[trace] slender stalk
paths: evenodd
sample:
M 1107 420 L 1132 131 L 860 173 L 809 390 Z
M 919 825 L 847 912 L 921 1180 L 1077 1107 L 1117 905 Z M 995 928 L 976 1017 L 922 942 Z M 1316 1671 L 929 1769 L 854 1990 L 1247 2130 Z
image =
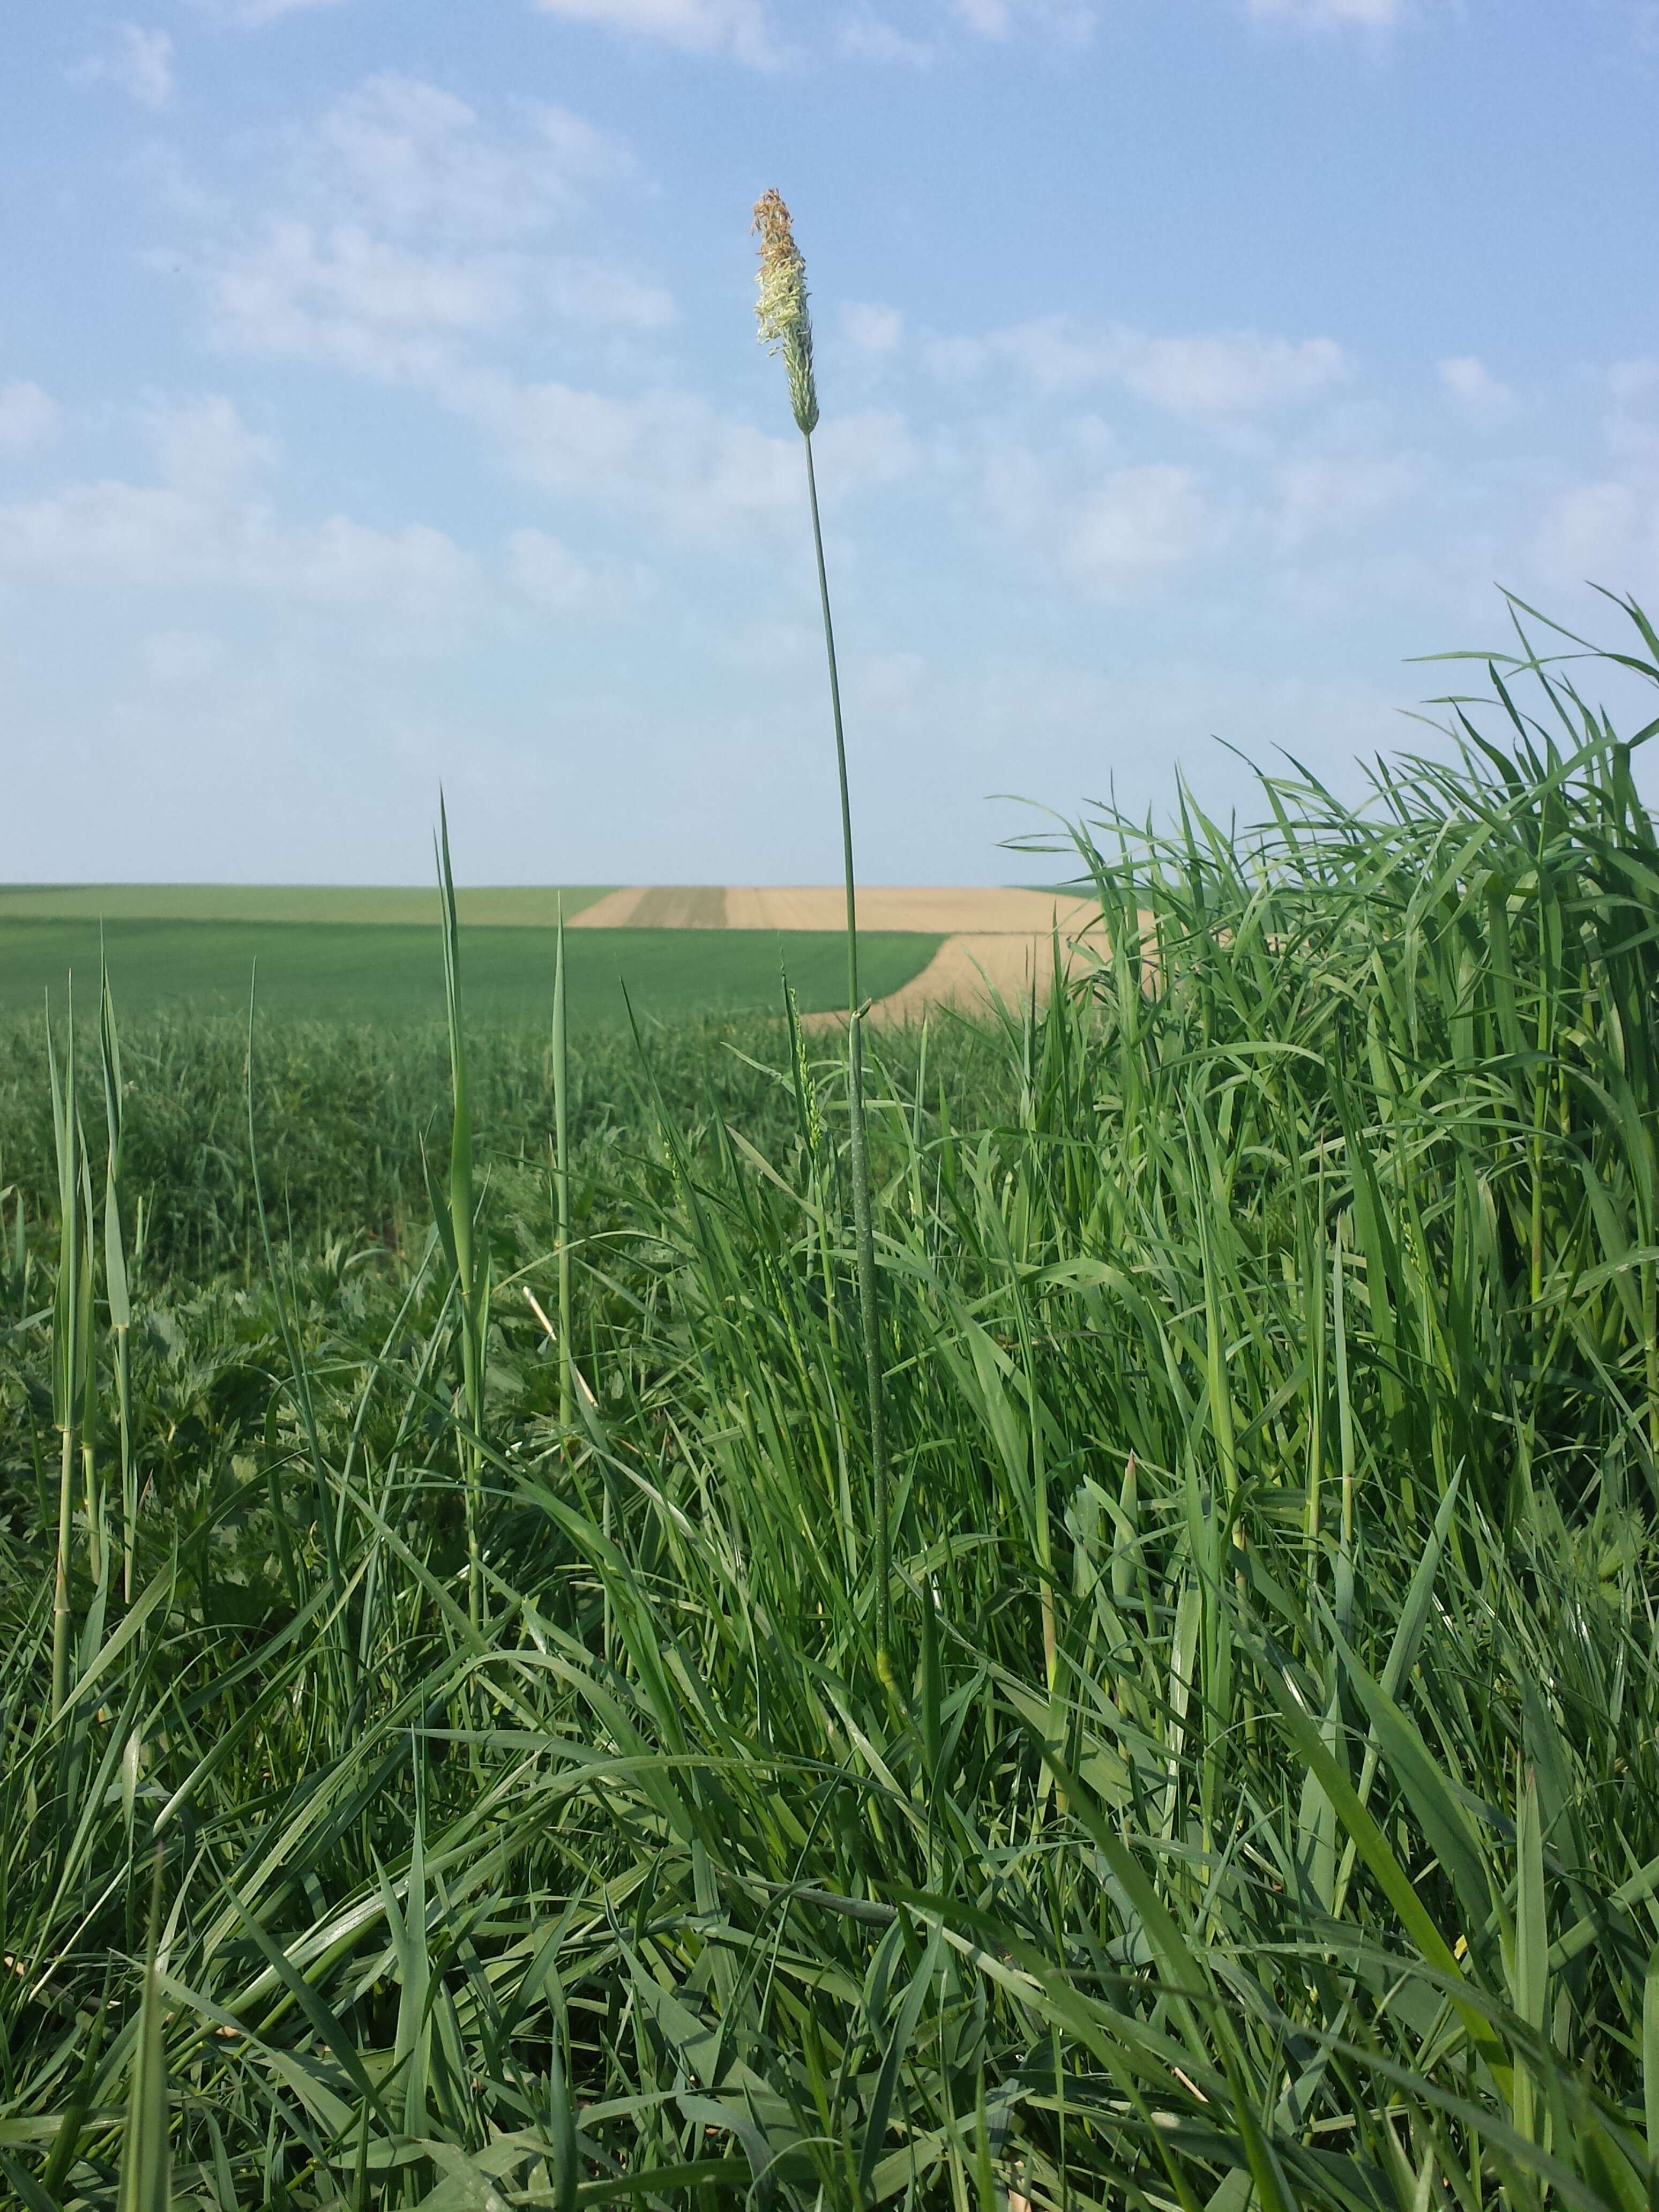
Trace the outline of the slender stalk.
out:
M 67 1700 L 70 1684 L 70 1629 L 71 1609 L 69 1590 L 70 1559 L 74 1510 L 74 1481 L 76 1447 L 74 1428 L 70 1426 L 62 1429 L 59 1509 L 54 1587 L 53 1620 L 52 1715 L 55 1720 Z
M 54 1415 L 61 1442 L 59 1504 L 53 1603 L 52 1713 L 55 1719 L 67 1700 L 70 1687 L 71 1612 L 70 1583 L 80 1421 L 84 1405 L 82 1272 L 85 1255 L 80 1214 L 82 1140 L 76 1090 L 74 1018 L 71 983 L 66 1056 L 61 1084 L 52 1046 L 49 1019 L 47 1036 L 58 1183 L 59 1260 L 52 1317 Z
M 278 1328 L 313 1473 L 318 1527 L 321 1534 L 333 1607 L 333 1633 L 337 1639 L 341 1678 L 349 1698 L 355 1698 L 357 1686 L 356 1663 L 346 1612 L 347 1587 L 340 1553 L 340 1534 L 335 1504 L 323 1456 L 309 1367 L 305 1358 L 297 1300 L 285 1300 L 271 1242 L 260 1177 L 253 1104 L 254 1051 L 257 985 L 257 963 L 250 984 L 245 1066 L 245 1097 L 251 1196 Z M 290 1253 L 289 1288 L 294 1289 Z
M 131 1352 L 131 1290 L 124 1220 L 123 1154 L 123 1087 L 119 1044 L 106 967 L 102 974 L 100 1000 L 100 1040 L 108 1135 L 105 1201 L 105 1275 L 111 1328 L 114 1343 L 122 1518 L 123 1595 L 126 1605 L 132 1601 L 137 1488 L 133 1435 Z
M 848 1003 L 849 1014 L 856 1016 L 860 1009 L 856 926 L 856 884 L 848 778 L 833 622 L 828 584 L 811 435 L 803 434 L 816 564 L 825 645 L 836 760 L 844 873 Z
M 820 416 L 804 261 L 794 240 L 789 211 L 775 190 L 756 203 L 752 228 L 761 237 L 757 307 L 760 340 L 783 359 L 793 415 L 804 441 L 816 563 L 826 649 L 837 767 L 846 900 L 850 1145 L 857 1280 L 866 1370 L 877 1531 L 878 1671 L 884 1685 L 893 1686 L 890 1657 L 890 1486 L 884 1427 L 880 1318 L 873 1246 L 872 1202 L 863 1078 L 863 1005 L 859 987 L 855 872 L 842 705 L 811 439 Z
M 890 1655 L 890 1479 L 885 1435 L 879 1300 L 873 1245 L 872 1205 L 863 1075 L 864 1009 L 859 986 L 855 868 L 848 770 L 836 653 L 811 432 L 803 433 L 816 564 L 825 645 L 836 760 L 844 871 L 848 975 L 849 1120 L 855 1255 L 867 1397 L 876 1516 L 878 1668 L 884 1683 L 893 1684 Z
M 481 1535 L 483 1505 L 482 1461 L 477 1441 L 483 1431 L 485 1389 L 485 1357 L 490 1287 L 488 1249 L 474 1243 L 477 1205 L 461 995 L 458 919 L 447 832 L 447 811 L 441 799 L 439 864 L 453 1109 L 449 1185 L 447 1197 L 434 1188 L 433 1200 L 459 1291 L 464 1401 L 469 1425 L 461 1452 L 465 1485 L 470 1618 L 475 1629 L 483 1629 L 485 1613 Z
M 114 1328 L 119 1455 L 121 1467 L 123 1531 L 123 1602 L 131 1606 L 133 1594 L 138 1488 L 133 1431 L 130 1325 L 121 1324 Z
M 561 901 L 556 927 L 552 1031 L 554 1103 L 554 1176 L 558 1242 L 557 1292 L 559 1322 L 559 1415 L 562 1426 L 568 1433 L 574 1418 L 571 1334 L 572 1307 L 568 1105 L 568 1030 L 564 928 Z
M 80 1145 L 81 1212 L 82 1250 L 79 1282 L 80 1311 L 77 1326 L 81 1362 L 79 1385 L 81 1398 L 80 1431 L 88 1540 L 88 1569 L 94 1586 L 101 1585 L 104 1571 L 104 1513 L 97 1462 L 98 1419 L 97 1364 L 93 1355 L 93 1301 L 95 1272 L 93 1243 L 94 1211 L 89 1165 L 83 1134 Z
M 154 1856 L 144 1970 L 136 2040 L 132 2045 L 117 2199 L 117 2212 L 164 2212 L 172 2202 L 171 2123 L 161 1997 L 157 1972 L 163 1851 L 158 1842 Z

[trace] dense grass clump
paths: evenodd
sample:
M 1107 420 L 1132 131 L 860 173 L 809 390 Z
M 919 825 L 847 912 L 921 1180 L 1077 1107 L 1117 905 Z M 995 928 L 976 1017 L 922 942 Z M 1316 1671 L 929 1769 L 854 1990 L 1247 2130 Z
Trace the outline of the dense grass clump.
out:
M 1659 848 L 1624 744 L 1547 668 L 1511 670 L 1452 765 L 1400 760 L 1357 813 L 1304 781 L 1267 783 L 1267 827 L 1239 838 L 1188 810 L 1171 836 L 1098 823 L 1078 844 L 1103 908 L 1099 960 L 996 1024 L 881 1042 L 868 1073 L 884 1396 L 892 1460 L 890 1684 L 878 1666 L 874 1504 L 848 1170 L 846 1062 L 789 1024 L 577 1053 L 571 1066 L 569 1391 L 562 1411 L 550 1086 L 538 1046 L 256 1039 L 251 1152 L 235 1044 L 176 1029 L 124 1043 L 120 1142 L 88 1112 L 85 1171 L 49 1182 L 48 1084 L 14 1040 L 3 1098 L 9 1261 L 0 1726 L 0 2174 L 31 2208 L 183 2201 L 229 2207 L 678 2204 L 1285 2207 L 1650 2206 L 1659 2183 L 1659 1694 L 1654 1612 L 1659 1437 Z M 131 1263 L 130 1421 L 118 1421 L 106 1151 Z M 67 1685 L 54 1697 L 52 1564 L 61 1537 L 59 1466 L 69 1468 Z M 1626 665 L 1659 684 L 1659 646 L 1644 626 Z M 116 1522 L 134 1481 L 131 1595 Z M 73 1122 L 59 1038 L 57 1131 Z
M 418 1244 L 429 1218 L 422 1152 L 447 1145 L 449 1058 L 435 942 L 428 959 L 438 1006 L 422 1024 L 379 1026 L 258 1018 L 251 1148 L 248 1126 L 246 1015 L 173 1014 L 121 1024 L 127 1099 L 125 1176 L 143 1214 L 143 1267 L 157 1291 L 263 1273 L 252 1172 L 256 1158 L 279 1238 L 313 1250 L 332 1241 Z M 782 1024 L 775 1014 L 641 1023 L 641 1044 L 628 1029 L 603 1024 L 580 1034 L 570 1062 L 571 1115 L 576 1139 L 596 1156 L 637 1148 L 651 1091 L 688 1127 L 714 1115 L 734 1121 L 759 1143 L 782 1139 L 794 1111 L 773 1069 Z M 471 1093 L 481 1152 L 495 1176 L 521 1169 L 544 1176 L 555 1107 L 550 1022 L 482 1029 L 471 1039 Z M 56 1191 L 46 1024 L 38 1016 L 0 1021 L 0 1186 L 17 1186 L 28 1223 L 48 1218 Z M 987 1038 L 958 1024 L 929 1047 L 933 1072 L 965 1098 L 1000 1095 L 1000 1060 Z M 893 1046 L 900 1069 L 915 1060 L 914 1039 Z M 16 1228 L 9 1195 L 8 1236 Z

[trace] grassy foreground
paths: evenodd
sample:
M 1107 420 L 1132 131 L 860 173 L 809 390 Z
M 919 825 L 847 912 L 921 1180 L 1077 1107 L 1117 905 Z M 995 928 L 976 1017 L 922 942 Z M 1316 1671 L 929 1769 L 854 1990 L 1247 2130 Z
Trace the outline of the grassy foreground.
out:
M 399 922 L 223 921 L 122 919 L 103 924 L 100 942 L 128 1013 L 188 1009 L 204 1013 L 245 1012 L 257 963 L 259 1002 L 273 1015 L 326 1022 L 407 1024 L 429 1018 L 441 975 L 433 895 L 427 894 L 424 927 Z M 786 967 L 804 1012 L 845 1005 L 844 942 L 838 933 L 624 929 L 572 932 L 566 944 L 573 1022 L 626 1024 L 624 992 L 644 1019 L 774 1007 Z M 482 1022 L 545 1025 L 553 973 L 553 931 L 549 926 L 465 924 L 469 1008 Z M 48 989 L 61 1002 L 67 973 L 96 999 L 101 928 L 94 919 L 0 919 L 0 1014 L 39 1013 Z M 861 941 L 873 994 L 896 990 L 927 965 L 939 940 L 917 933 L 865 933 Z
M 1659 1391 L 1659 847 L 1622 744 L 1534 668 L 1535 729 L 1494 711 L 1456 769 L 1397 762 L 1362 817 L 1304 785 L 1269 786 L 1267 831 L 1232 841 L 1194 813 L 1169 840 L 1104 823 L 1083 845 L 1116 939 L 1112 965 L 996 1028 L 884 1042 L 870 1071 L 892 1516 L 893 1691 L 877 1674 L 872 1501 L 845 1165 L 846 1073 L 783 1026 L 648 1039 L 641 1060 L 596 1039 L 572 1071 L 572 1392 L 561 1412 L 556 1229 L 538 1060 L 510 1041 L 475 1054 L 451 1143 L 445 1050 L 297 1032 L 255 1045 L 253 1136 L 271 1136 L 265 1086 L 316 1109 L 263 1181 L 275 1256 L 267 1267 L 225 1036 L 177 1027 L 125 1041 L 119 1239 L 107 1246 L 96 1046 L 77 1069 L 90 1164 L 55 1185 L 22 1043 L 0 1102 L 8 1212 L 0 1726 L 0 2176 L 26 2205 L 264 2207 L 689 2205 L 1215 2208 L 1652 2207 L 1659 2192 L 1659 1689 L 1654 1617 Z M 62 1465 L 69 1468 L 68 1644 L 54 1692 L 52 1578 Z M 212 1152 L 225 1203 L 192 1245 L 189 1178 Z M 130 1599 L 121 1557 L 126 1474 L 137 1506 Z

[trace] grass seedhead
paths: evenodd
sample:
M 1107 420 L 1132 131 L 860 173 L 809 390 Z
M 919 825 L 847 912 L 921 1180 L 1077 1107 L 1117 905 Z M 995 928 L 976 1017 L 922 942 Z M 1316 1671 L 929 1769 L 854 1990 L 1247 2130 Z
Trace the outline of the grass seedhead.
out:
M 790 212 L 776 189 L 770 189 L 756 203 L 750 230 L 760 237 L 757 312 L 760 340 L 772 352 L 781 354 L 784 361 L 793 414 L 804 437 L 810 438 L 819 420 L 819 410 L 813 363 L 812 336 L 803 258 L 794 239 Z

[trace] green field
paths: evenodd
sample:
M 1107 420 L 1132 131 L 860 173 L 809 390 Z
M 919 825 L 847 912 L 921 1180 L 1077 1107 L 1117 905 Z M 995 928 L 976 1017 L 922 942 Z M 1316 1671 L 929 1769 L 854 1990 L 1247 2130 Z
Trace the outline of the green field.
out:
M 100 921 L 191 921 L 220 923 L 364 923 L 431 927 L 439 911 L 435 886 L 350 886 L 122 884 L 91 884 L 0 885 L 0 919 Z M 458 913 L 462 924 L 507 927 L 552 926 L 562 910 L 568 919 L 605 895 L 605 886 L 459 888 Z
M 421 895 L 433 912 L 419 927 L 401 921 L 364 921 L 109 920 L 101 938 L 118 1005 L 127 1016 L 188 1007 L 209 1013 L 245 1009 L 257 960 L 258 1002 L 270 1015 L 401 1024 L 442 1014 L 444 985 L 434 894 Z M 633 929 L 569 932 L 566 939 L 572 1023 L 624 1019 L 623 988 L 645 1018 L 777 1008 L 785 973 L 804 1012 L 845 1004 L 845 949 L 838 934 Z M 545 1023 L 551 990 L 554 933 L 544 927 L 466 925 L 463 908 L 462 956 L 468 1003 L 486 1023 Z M 100 936 L 95 921 L 0 919 L 0 1012 L 38 1010 L 48 989 L 59 1006 L 71 970 L 80 993 L 96 992 Z M 875 998 L 897 988 L 926 966 L 939 940 L 916 933 L 862 936 L 863 988 Z

